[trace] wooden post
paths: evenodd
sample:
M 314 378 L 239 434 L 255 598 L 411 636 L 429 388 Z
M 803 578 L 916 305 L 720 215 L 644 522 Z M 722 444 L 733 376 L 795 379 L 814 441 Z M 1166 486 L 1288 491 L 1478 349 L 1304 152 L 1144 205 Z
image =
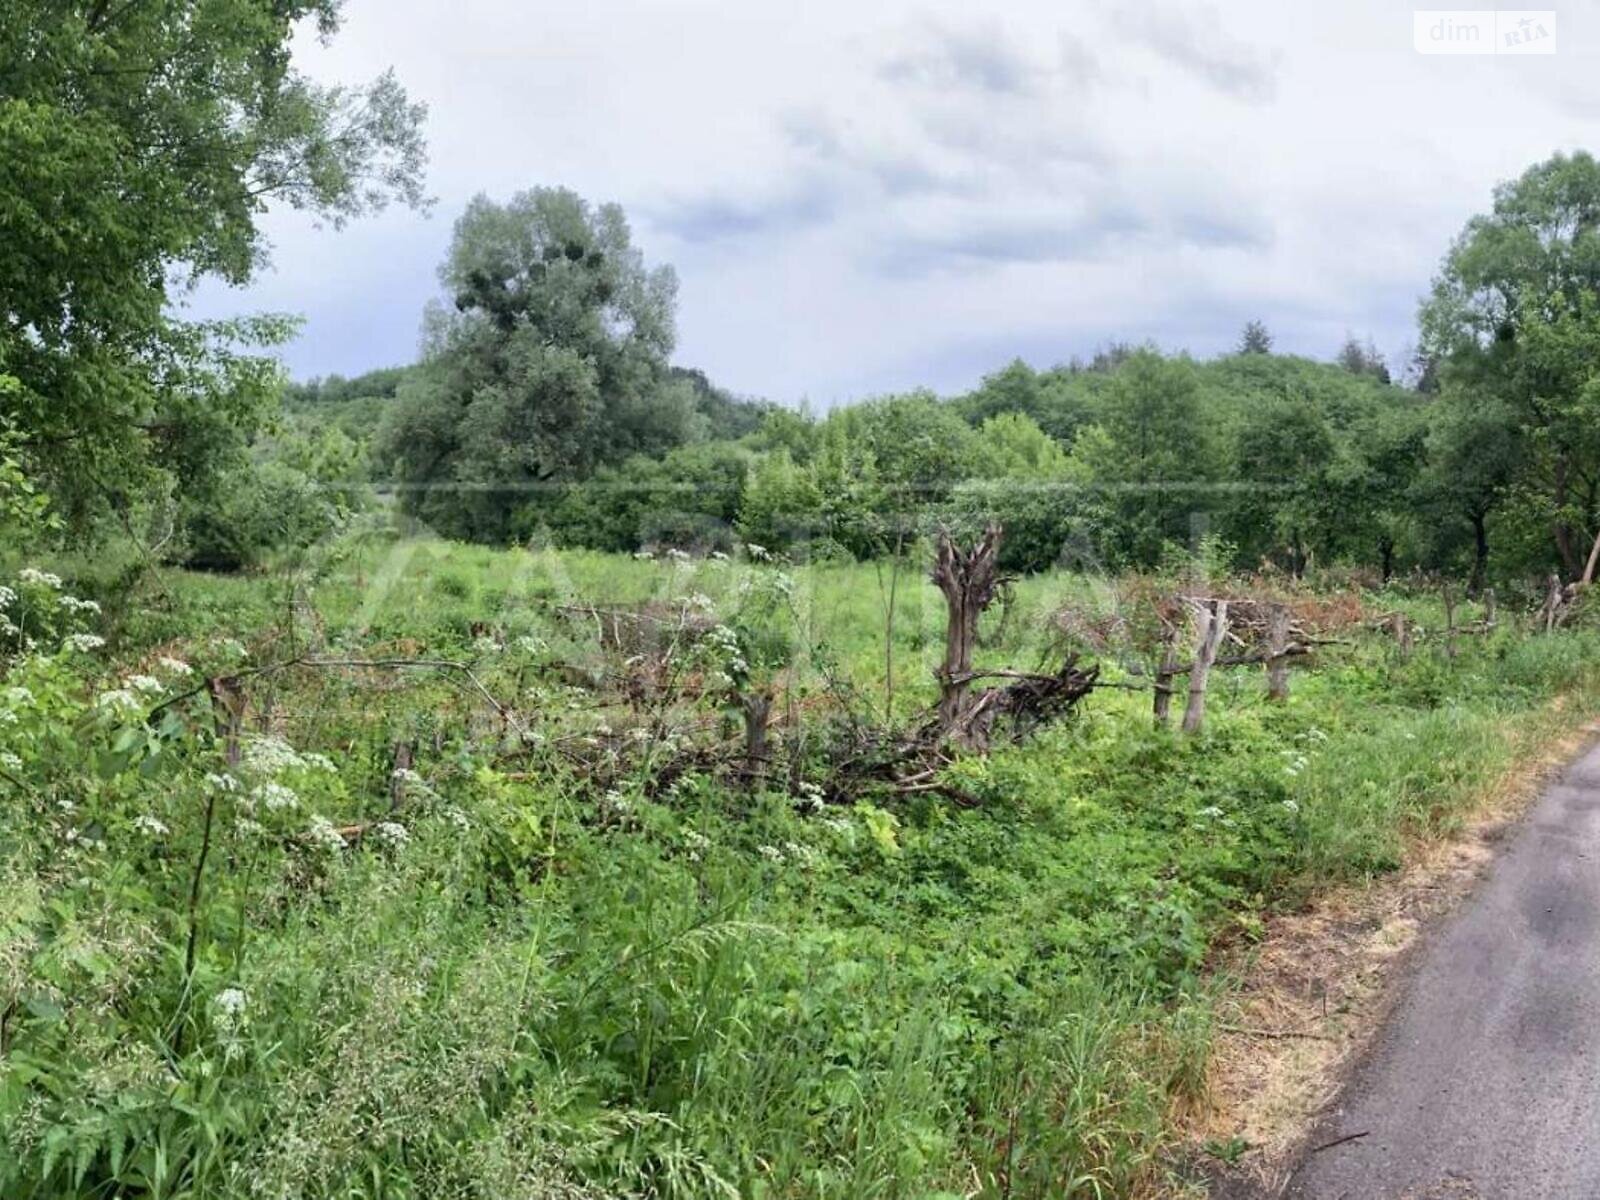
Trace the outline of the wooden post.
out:
M 769 692 L 753 691 L 738 694 L 745 727 L 745 783 L 753 791 L 758 790 L 765 784 L 769 756 L 768 724 L 773 698 Z
M 1497 601 L 1494 589 L 1490 587 L 1485 589 L 1483 593 L 1484 613 L 1484 624 L 1486 631 L 1495 629 L 1497 621 Z
M 1178 662 L 1177 656 L 1180 630 L 1177 625 L 1166 627 L 1163 639 L 1160 663 L 1155 675 L 1153 695 L 1153 713 L 1154 723 L 1157 728 L 1165 728 L 1169 721 L 1174 678 Z
M 1227 619 L 1227 600 L 1196 602 L 1197 643 L 1195 660 L 1189 672 L 1188 700 L 1181 726 L 1182 731 L 1187 734 L 1197 733 L 1203 725 L 1205 708 L 1205 695 L 1211 667 L 1214 662 L 1226 631 Z
M 1402 654 L 1409 654 L 1412 645 L 1409 621 L 1403 612 L 1394 612 L 1390 618 L 1391 626 L 1397 646 Z
M 1548 576 L 1547 594 L 1544 608 L 1545 632 L 1550 633 L 1554 630 L 1561 601 L 1561 584 L 1559 575 L 1552 573 Z
M 1269 609 L 1268 630 L 1268 654 L 1266 665 L 1269 701 L 1283 701 L 1287 699 L 1289 690 L 1288 659 L 1287 652 L 1289 642 L 1290 614 L 1287 604 L 1275 603 Z
M 1442 598 L 1445 611 L 1446 624 L 1445 647 L 1446 658 L 1453 659 L 1457 657 L 1458 650 L 1456 638 L 1455 607 L 1455 598 L 1447 583 L 1442 589 Z
M 948 608 L 945 656 L 937 675 L 942 689 L 937 713 L 940 730 L 964 744 L 967 739 L 962 727 L 970 705 L 970 678 L 979 617 L 994 598 L 1003 580 L 996 568 L 1002 528 L 992 523 L 970 551 L 958 550 L 947 531 L 940 531 L 931 580 L 943 593 Z

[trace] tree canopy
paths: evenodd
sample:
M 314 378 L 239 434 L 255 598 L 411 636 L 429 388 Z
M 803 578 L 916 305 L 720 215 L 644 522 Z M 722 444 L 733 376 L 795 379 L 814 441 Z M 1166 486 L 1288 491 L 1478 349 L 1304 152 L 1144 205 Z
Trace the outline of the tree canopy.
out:
M 268 251 L 257 222 L 270 202 L 310 210 L 338 223 L 389 203 L 423 204 L 423 113 L 389 73 L 361 87 L 321 86 L 294 69 L 289 56 L 292 34 L 305 21 L 329 38 L 339 27 L 339 0 L 173 0 L 161 4 L 16 0 L 0 9 L 0 274 L 0 372 L 15 383 L 0 393 L 0 422 L 23 437 L 40 482 L 76 522 L 107 500 L 123 504 L 144 488 L 201 485 L 258 421 L 277 390 L 276 367 L 251 352 L 281 340 L 291 327 L 284 319 L 190 325 L 171 312 L 184 284 L 210 274 L 241 284 L 262 264 Z

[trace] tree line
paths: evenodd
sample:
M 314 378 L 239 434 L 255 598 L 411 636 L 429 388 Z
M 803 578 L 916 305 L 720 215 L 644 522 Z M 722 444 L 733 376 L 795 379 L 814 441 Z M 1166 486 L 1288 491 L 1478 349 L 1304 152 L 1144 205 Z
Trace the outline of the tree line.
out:
M 334 530 L 377 482 L 415 519 L 445 535 L 500 544 L 537 538 L 616 550 L 743 541 L 856 557 L 884 554 L 935 526 L 1003 520 L 1011 569 L 1081 562 L 1142 569 L 1205 537 L 1241 568 L 1352 564 L 1385 576 L 1415 567 L 1486 580 L 1593 574 L 1600 509 L 1600 166 L 1589 153 L 1557 154 L 1496 189 L 1490 206 L 1452 240 L 1419 311 L 1419 353 L 1401 385 L 1372 345 L 1351 338 L 1330 364 L 1275 352 L 1267 323 L 1247 325 L 1234 352 L 1205 362 L 1149 346 L 1114 345 L 1089 359 L 1041 370 L 1012 362 L 962 396 L 920 392 L 876 398 L 819 415 L 731 395 L 673 360 L 677 279 L 670 268 L 646 263 L 621 209 L 551 187 L 472 202 L 458 219 L 417 364 L 288 388 L 271 350 L 293 331 L 287 318 L 189 322 L 178 305 L 187 282 L 207 275 L 247 282 L 266 259 L 258 218 L 270 202 L 308 209 L 339 223 L 393 202 L 424 206 L 422 112 L 389 74 L 359 88 L 317 85 L 293 69 L 288 46 L 297 23 L 337 31 L 338 0 L 211 0 L 154 6 L 17 2 L 0 14 L 0 304 L 0 521 L 9 540 L 134 533 L 174 561 L 233 567 Z

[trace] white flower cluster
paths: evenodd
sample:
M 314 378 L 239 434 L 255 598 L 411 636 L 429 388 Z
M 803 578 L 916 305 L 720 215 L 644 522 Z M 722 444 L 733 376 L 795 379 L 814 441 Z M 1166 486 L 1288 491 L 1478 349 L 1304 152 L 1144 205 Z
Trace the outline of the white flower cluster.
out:
M 5 608 L 10 606 L 16 602 L 17 598 L 17 593 L 11 588 L 0 584 L 0 608 Z
M 737 633 L 728 626 L 720 624 L 711 628 L 705 636 L 708 647 L 716 654 L 723 668 L 717 672 L 718 682 L 730 687 L 738 676 L 748 673 L 749 665 L 742 652 Z
M 247 1004 L 247 994 L 239 987 L 228 987 L 219 992 L 213 999 L 213 1004 L 220 1018 L 231 1024 L 236 1024 L 243 1020 Z
M 102 693 L 97 697 L 96 706 L 108 712 L 125 714 L 142 711 L 143 705 L 138 696 L 126 688 L 117 688 Z
M 451 806 L 444 809 L 440 815 L 459 833 L 465 833 L 471 829 L 471 822 L 467 815 L 459 808 Z
M 158 668 L 175 677 L 184 677 L 194 674 L 192 666 L 186 662 L 172 657 L 163 656 L 159 658 L 157 664 Z
M 248 738 L 243 747 L 242 760 L 248 770 L 261 775 L 271 776 L 286 770 L 307 768 L 307 760 L 283 739 L 275 735 L 259 735 Z
M 251 799 L 260 804 L 267 810 L 277 812 L 295 810 L 299 805 L 299 797 L 293 790 L 275 782 L 269 781 L 261 784 L 251 791 Z
M 331 853 L 341 852 L 345 847 L 344 838 L 337 828 L 326 818 L 320 815 L 313 815 L 310 820 L 307 832 L 309 839 L 316 848 Z
M 18 573 L 18 579 L 24 583 L 48 588 L 52 590 L 59 590 L 62 586 L 62 581 L 60 577 L 52 573 L 41 571 L 32 567 L 24 567 Z
M 92 634 L 79 633 L 66 636 L 62 644 L 71 651 L 84 653 L 101 648 L 106 644 L 103 637 Z
M 713 551 L 709 556 L 710 560 L 719 563 L 725 563 L 730 561 L 728 554 L 721 551 Z
M 641 561 L 654 561 L 654 555 L 650 550 L 642 549 L 633 553 L 633 559 Z
M 96 601 L 74 597 L 69 595 L 61 595 L 58 599 L 58 605 L 63 609 L 74 614 L 89 613 L 97 615 L 101 614 L 101 607 Z
M 715 606 L 713 600 L 703 593 L 696 592 L 687 598 L 686 603 L 688 608 L 703 612 L 711 612 Z
M 758 852 L 763 859 L 776 864 L 780 864 L 784 862 L 784 854 L 778 847 L 771 845 L 762 845 L 758 847 Z
M 768 562 L 772 560 L 773 556 L 767 548 L 754 543 L 746 543 L 745 550 L 747 557 L 753 561 L 762 562 Z
M 668 548 L 664 553 L 664 557 L 675 563 L 686 563 L 690 561 L 691 556 L 686 552 L 680 549 L 675 548 Z
M 8 705 L 18 708 L 32 704 L 35 698 L 32 692 L 24 686 L 13 686 L 6 689 L 4 696 Z
M 232 775 L 227 773 L 208 773 L 204 778 L 203 782 L 207 790 L 218 793 L 232 793 L 238 791 L 240 785 L 237 779 Z
M 373 836 L 379 843 L 392 850 L 402 850 L 409 843 L 411 836 L 405 826 L 393 821 L 384 821 L 377 824 L 373 829 Z
M 683 837 L 688 848 L 687 856 L 690 861 L 697 862 L 701 861 L 704 853 L 711 845 L 710 839 L 695 831 L 689 831 Z
M 824 791 L 820 786 L 810 781 L 801 781 L 798 785 L 798 794 L 793 801 L 793 805 L 799 812 L 814 813 L 819 811 L 823 808 L 824 798 Z
M 165 691 L 165 686 L 155 677 L 145 674 L 135 674 L 129 676 L 126 681 L 127 685 L 135 691 L 151 695 L 159 695 Z
M 1281 751 L 1285 757 L 1289 759 L 1284 768 L 1286 774 L 1292 777 L 1298 776 L 1309 764 L 1309 760 L 1305 755 L 1289 750 Z
M 160 837 L 165 836 L 169 833 L 169 829 L 162 821 L 150 814 L 146 813 L 136 817 L 133 824 L 135 830 L 149 837 Z
M 0 767 L 12 771 L 18 771 L 22 769 L 23 765 L 21 758 L 12 751 L 0 751 Z

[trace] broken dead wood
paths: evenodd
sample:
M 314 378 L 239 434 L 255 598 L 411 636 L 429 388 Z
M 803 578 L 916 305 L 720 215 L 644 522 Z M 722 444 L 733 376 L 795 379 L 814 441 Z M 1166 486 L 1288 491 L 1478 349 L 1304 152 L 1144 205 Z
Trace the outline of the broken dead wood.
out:
M 945 658 L 937 673 L 941 694 L 937 710 L 939 727 L 945 735 L 959 741 L 972 735 L 970 680 L 979 617 L 995 597 L 1004 581 L 998 570 L 998 555 L 1003 529 L 992 523 L 975 545 L 966 550 L 957 547 L 948 530 L 940 532 L 931 579 L 945 597 L 947 608 Z
M 1187 734 L 1197 733 L 1204 725 L 1205 697 L 1210 671 L 1227 630 L 1228 600 L 1194 601 L 1196 623 L 1197 645 L 1196 659 L 1189 673 L 1188 699 L 1181 726 L 1182 731 Z

